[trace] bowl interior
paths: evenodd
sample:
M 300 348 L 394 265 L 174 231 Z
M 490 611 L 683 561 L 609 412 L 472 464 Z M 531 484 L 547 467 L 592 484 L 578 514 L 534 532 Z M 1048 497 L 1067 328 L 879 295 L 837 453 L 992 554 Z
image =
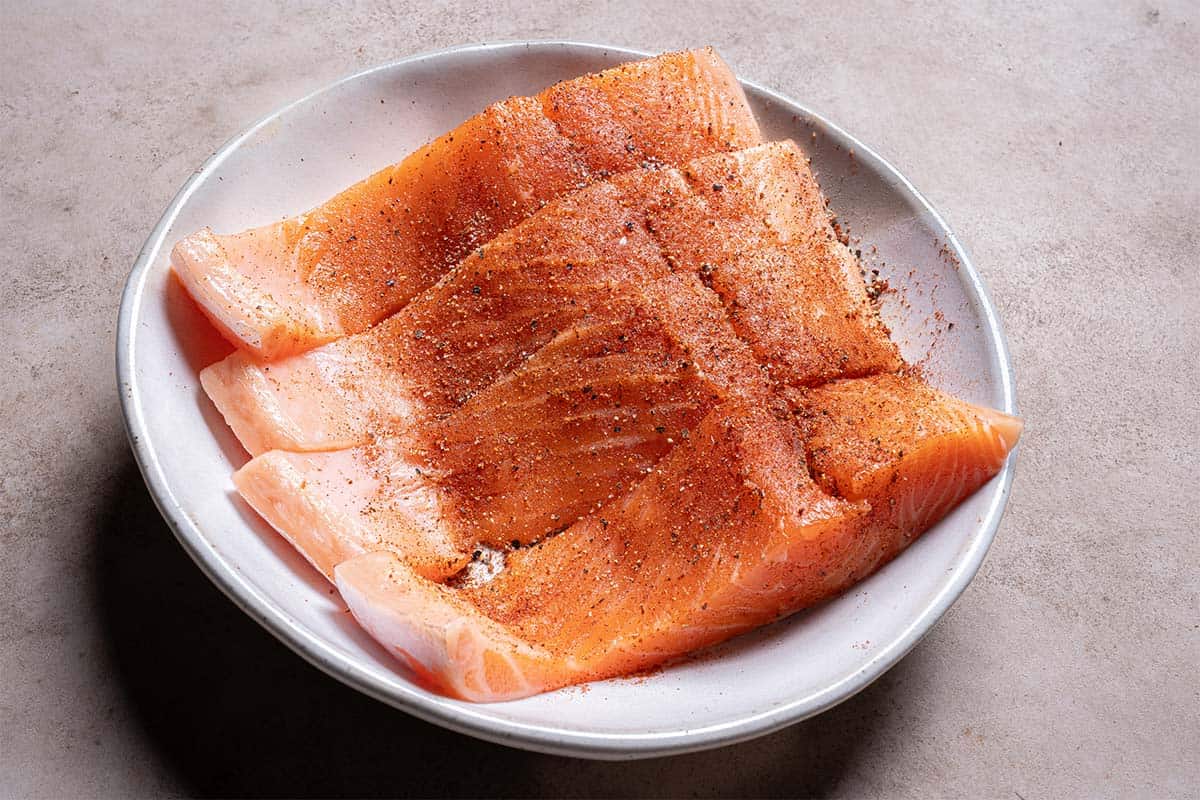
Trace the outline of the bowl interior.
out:
M 638 54 L 619 49 L 561 43 L 467 48 L 403 61 L 355 76 L 299 101 L 251 129 L 217 153 L 180 193 L 148 242 L 130 278 L 122 308 L 118 369 L 131 440 L 152 492 L 181 541 L 205 571 L 245 610 L 303 655 L 345 682 L 429 720 L 507 744 L 578 755 L 628 757 L 702 748 L 751 737 L 820 711 L 861 689 L 907 652 L 971 579 L 991 539 L 1007 492 L 1008 469 L 881 571 L 836 600 L 646 677 L 608 681 L 508 703 L 475 706 L 431 694 L 409 682 L 402 668 L 357 627 L 330 586 L 235 495 L 229 475 L 247 458 L 199 387 L 197 370 L 229 352 L 169 274 L 169 250 L 180 237 L 206 225 L 224 233 L 262 224 L 309 208 L 506 95 L 532 93 L 557 80 L 629 60 Z M 922 363 L 934 384 L 974 402 L 1013 411 L 1012 386 L 1002 336 L 979 280 L 951 233 L 906 181 L 864 146 L 803 108 L 758 87 L 746 88 L 767 138 L 793 138 L 808 152 L 832 206 L 863 251 L 864 261 L 896 290 L 885 299 L 884 314 L 907 358 Z

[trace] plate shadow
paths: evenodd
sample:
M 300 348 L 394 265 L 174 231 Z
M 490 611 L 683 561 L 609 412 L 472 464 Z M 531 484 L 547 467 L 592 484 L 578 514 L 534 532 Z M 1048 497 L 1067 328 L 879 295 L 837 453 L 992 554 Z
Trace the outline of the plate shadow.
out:
M 717 751 L 635 762 L 606 763 L 537 754 L 486 743 L 430 725 L 350 689 L 307 664 L 250 619 L 212 585 L 181 548 L 157 510 L 129 453 L 96 530 L 95 564 L 99 623 L 108 644 L 113 675 L 165 767 L 193 794 L 200 796 L 415 796 L 430 797 L 819 796 L 833 793 L 880 721 L 906 699 L 904 693 L 893 691 L 905 671 L 920 670 L 920 648 L 877 683 L 829 712 L 766 737 Z

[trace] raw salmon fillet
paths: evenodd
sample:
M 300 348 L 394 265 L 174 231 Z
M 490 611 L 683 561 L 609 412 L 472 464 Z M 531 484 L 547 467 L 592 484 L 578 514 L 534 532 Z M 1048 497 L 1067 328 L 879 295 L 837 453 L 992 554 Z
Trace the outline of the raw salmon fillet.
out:
M 498 548 L 526 545 L 562 531 L 639 481 L 675 443 L 686 441 L 709 409 L 731 398 L 754 398 L 770 406 L 770 390 L 751 353 L 730 330 L 719 302 L 691 275 L 676 275 L 642 295 L 631 295 L 600 319 L 585 319 L 553 338 L 513 372 L 480 392 L 451 414 L 355 449 L 314 453 L 268 452 L 253 459 L 234 476 L 242 496 L 329 577 L 339 562 L 370 549 L 387 549 L 403 557 L 418 574 L 435 579 L 448 578 L 464 568 L 482 545 Z
M 798 425 L 780 419 L 762 408 L 733 401 L 720 405 L 636 487 L 559 535 L 509 554 L 505 569 L 490 582 L 459 588 L 427 581 L 392 553 L 374 551 L 344 562 L 335 569 L 337 586 L 359 622 L 424 680 L 450 695 L 477 701 L 512 699 L 575 683 L 628 674 L 718 642 L 835 595 L 891 559 L 919 533 L 999 469 L 1021 430 L 1016 419 L 952 399 L 910 378 L 881 376 L 843 381 L 804 393 Z M 814 456 L 821 466 L 818 474 L 843 496 L 835 497 L 810 477 L 805 464 Z
M 724 305 L 735 332 L 782 385 L 807 386 L 829 379 L 896 370 L 902 361 L 869 299 L 856 260 L 835 237 L 825 202 L 802 153 L 792 142 L 784 142 L 693 160 L 685 168 L 630 172 L 556 201 L 473 254 L 403 310 L 367 332 L 288 358 L 266 363 L 242 351 L 203 371 L 204 388 L 252 455 L 272 449 L 303 451 L 340 448 L 362 443 L 390 429 L 414 425 L 452 410 L 576 319 L 621 294 L 656 284 L 671 272 L 696 275 Z
M 490 701 L 516 698 L 578 682 L 628 674 L 767 622 L 809 599 L 818 583 L 803 578 L 824 563 L 817 554 L 841 539 L 865 509 L 825 494 L 803 471 L 803 445 L 789 426 L 758 410 L 732 405 L 715 408 L 689 438 L 632 491 L 545 543 L 509 554 L 507 566 L 494 580 L 477 587 L 457 589 L 423 579 L 391 553 L 369 553 L 337 566 L 336 585 L 358 621 L 385 646 L 438 689 L 466 700 Z
M 627 225 L 626 196 L 615 183 L 600 183 L 555 202 L 470 255 L 440 281 L 400 311 L 369 331 L 287 358 L 265 363 L 241 351 L 202 371 L 201 383 L 249 452 L 256 454 L 270 449 L 313 450 L 337 448 L 365 442 L 396 427 L 425 422 L 452 411 L 587 313 L 603 318 L 630 288 L 649 285 L 671 273 L 651 236 L 641 225 Z M 669 173 L 643 172 L 643 184 L 663 184 L 679 178 Z
M 307 214 L 238 234 L 218 235 L 206 229 L 179 241 L 171 259 L 177 275 L 213 323 L 234 343 L 264 359 L 279 358 L 363 330 L 398 309 L 437 280 L 467 254 L 555 198 L 614 173 L 650 165 L 679 164 L 702 155 L 757 145 L 762 139 L 738 82 L 717 54 L 708 48 L 659 56 L 557 84 L 538 95 L 501 101 L 403 160 L 358 183 Z

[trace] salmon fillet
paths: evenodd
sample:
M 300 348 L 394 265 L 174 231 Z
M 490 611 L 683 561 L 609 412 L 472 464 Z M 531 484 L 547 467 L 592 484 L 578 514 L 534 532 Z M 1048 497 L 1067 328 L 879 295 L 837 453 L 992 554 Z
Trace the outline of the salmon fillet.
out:
M 901 358 L 866 294 L 856 260 L 834 236 L 825 202 L 800 150 L 790 141 L 694 160 L 685 168 L 630 172 L 556 201 L 464 260 L 450 274 L 403 310 L 369 331 L 269 364 L 241 351 L 202 372 L 202 385 L 251 454 L 273 449 L 304 451 L 347 447 L 446 413 L 502 375 L 558 331 L 617 296 L 658 284 L 671 272 L 695 275 L 722 301 L 734 329 L 776 381 L 792 386 L 898 369 Z
M 627 225 L 626 193 L 615 183 L 601 183 L 557 201 L 468 256 L 453 271 L 402 310 L 370 330 L 288 358 L 266 363 L 242 351 L 201 371 L 202 385 L 248 451 L 255 455 L 269 449 L 316 450 L 350 446 L 450 412 L 588 313 L 601 317 L 632 288 L 647 286 L 671 273 L 649 233 L 641 225 Z M 639 172 L 647 192 L 680 179 L 672 173 Z
M 718 301 L 691 275 L 676 275 L 642 295 L 632 295 L 602 318 L 586 319 L 555 337 L 513 372 L 480 392 L 451 414 L 362 447 L 318 453 L 268 452 L 252 460 L 233 477 L 242 496 L 328 576 L 339 562 L 367 550 L 384 549 L 397 553 L 425 578 L 444 579 L 462 570 L 483 545 L 499 548 L 527 545 L 564 529 L 637 483 L 676 442 L 686 441 L 703 416 L 717 404 L 738 396 L 771 405 L 770 388 L 748 349 L 733 335 Z
M 691 439 L 674 450 L 664 463 L 630 492 L 556 537 L 509 555 L 507 566 L 494 580 L 474 588 L 457 589 L 423 579 L 391 553 L 371 553 L 341 564 L 336 570 L 337 585 L 355 617 L 375 637 L 439 689 L 457 697 L 478 701 L 512 699 L 569 684 L 637 671 L 774 619 L 808 595 L 815 585 L 800 578 L 813 568 L 827 537 L 838 537 L 864 509 L 826 495 L 804 473 L 802 444 L 788 427 L 763 412 L 722 405 L 703 420 Z
M 381 644 L 437 690 L 475 702 L 512 699 L 580 682 L 622 675 L 662 663 L 832 597 L 881 566 L 1000 467 L 1020 432 L 1019 420 L 950 398 L 910 378 L 882 376 L 846 381 L 804 392 L 796 427 L 761 409 L 734 401 L 720 405 L 635 488 L 557 536 L 510 554 L 505 569 L 490 582 L 461 589 L 425 580 L 393 553 L 373 552 L 345 561 L 335 569 L 336 583 L 355 617 Z M 845 496 L 835 497 L 810 478 L 805 463 L 811 457 L 821 464 L 819 476 Z
M 354 185 L 307 214 L 237 234 L 219 235 L 205 229 L 177 243 L 171 260 L 177 275 L 208 317 L 233 343 L 263 359 L 280 358 L 362 330 L 397 310 L 436 281 L 468 253 L 559 196 L 617 172 L 658 164 L 677 165 L 702 155 L 756 145 L 762 140 L 739 84 L 713 49 L 705 49 L 659 56 L 557 84 L 535 97 L 518 97 L 500 102 L 399 162 Z

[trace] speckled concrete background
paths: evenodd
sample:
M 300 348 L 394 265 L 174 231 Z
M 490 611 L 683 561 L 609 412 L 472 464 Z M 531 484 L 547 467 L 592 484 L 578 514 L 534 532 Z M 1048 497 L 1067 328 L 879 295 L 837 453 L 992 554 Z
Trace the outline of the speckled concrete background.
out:
M 581 9 L 564 3 L 309 3 L 291 8 L 234 3 L 0 3 L 0 246 L 3 353 L 0 358 L 3 512 L 0 605 L 0 795 L 596 795 L 1183 796 L 1200 786 L 1199 520 L 1193 487 L 1200 464 L 1200 246 L 1200 16 L 1194 3 L 1038 3 L 939 10 L 826 2 L 804 7 L 743 2 L 691 7 L 614 2 Z M 153 222 L 192 169 L 234 132 L 282 103 L 354 70 L 407 54 L 467 42 L 522 38 L 598 40 L 656 50 L 713 42 L 741 74 L 800 99 L 876 147 L 922 189 L 970 247 L 1007 324 L 1027 427 L 1009 512 L 986 565 L 960 602 L 910 656 L 866 692 L 819 718 L 741 747 L 654 762 L 602 765 L 506 750 L 442 731 L 380 705 L 316 673 L 241 614 L 199 575 L 156 514 L 125 445 L 113 373 L 113 338 L 121 284 Z

